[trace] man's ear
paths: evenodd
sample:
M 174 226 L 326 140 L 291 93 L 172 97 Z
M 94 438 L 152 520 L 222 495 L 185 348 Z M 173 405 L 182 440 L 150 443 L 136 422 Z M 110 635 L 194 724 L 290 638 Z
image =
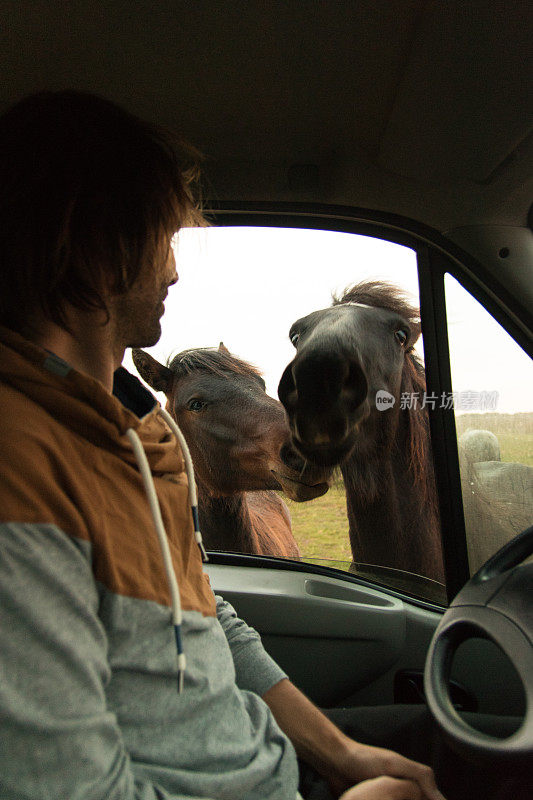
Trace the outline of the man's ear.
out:
M 229 350 L 226 347 L 222 341 L 219 344 L 218 351 L 226 354 L 227 355 L 231 355 Z
M 132 349 L 132 359 L 141 377 L 156 391 L 164 392 L 167 396 L 170 394 L 174 377 L 172 371 L 158 362 L 152 356 L 140 349 Z

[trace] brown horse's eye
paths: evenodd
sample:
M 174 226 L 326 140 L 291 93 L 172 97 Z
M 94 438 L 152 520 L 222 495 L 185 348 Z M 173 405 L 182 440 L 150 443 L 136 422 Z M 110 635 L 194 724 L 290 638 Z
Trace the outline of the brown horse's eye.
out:
M 188 402 L 187 406 L 189 410 L 197 412 L 201 411 L 205 408 L 207 404 L 203 401 L 197 398 L 193 398 Z
M 408 335 L 406 331 L 402 329 L 398 329 L 395 333 L 395 337 L 401 346 L 404 347 L 407 341 L 408 337 Z
M 296 347 L 300 336 L 300 334 L 296 332 L 294 332 L 289 336 L 290 340 L 294 347 Z

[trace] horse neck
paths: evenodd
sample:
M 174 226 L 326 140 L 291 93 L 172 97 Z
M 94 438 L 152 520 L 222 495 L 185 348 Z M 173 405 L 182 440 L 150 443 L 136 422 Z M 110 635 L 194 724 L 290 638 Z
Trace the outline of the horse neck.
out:
M 257 539 L 252 524 L 245 493 L 239 493 L 229 496 L 213 496 L 198 483 L 198 494 L 200 526 L 204 543 L 207 549 L 232 551 L 244 553 L 258 553 Z
M 214 497 L 198 486 L 200 525 L 206 549 L 218 549 L 256 555 L 267 555 L 290 558 L 299 558 L 300 554 L 298 546 L 292 534 L 289 512 L 284 502 L 275 491 L 268 490 L 248 492 L 222 497 Z
M 422 574 L 440 581 L 443 575 L 440 541 L 440 531 L 431 463 L 426 463 L 423 478 L 417 481 L 410 468 L 408 442 L 409 425 L 407 414 L 402 413 L 391 442 L 379 442 L 377 438 L 364 453 L 356 450 L 346 464 L 341 468 L 345 484 L 350 541 L 354 560 L 358 562 L 388 566 Z

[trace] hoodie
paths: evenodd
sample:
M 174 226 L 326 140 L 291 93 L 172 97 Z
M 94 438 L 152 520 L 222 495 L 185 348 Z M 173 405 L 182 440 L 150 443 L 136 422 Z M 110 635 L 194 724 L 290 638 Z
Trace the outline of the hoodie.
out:
M 194 537 L 182 452 L 151 394 L 132 376 L 120 369 L 112 396 L 100 383 L 10 331 L 0 330 L 0 685 L 0 800 L 103 800 L 211 798 L 293 800 L 298 787 L 295 752 L 260 696 L 285 676 L 262 647 L 258 634 L 238 618 L 233 608 L 212 593 Z M 160 547 L 128 429 L 136 432 L 148 459 L 163 520 L 183 611 L 182 638 L 187 661 L 183 692 L 177 692 L 177 663 L 170 594 Z

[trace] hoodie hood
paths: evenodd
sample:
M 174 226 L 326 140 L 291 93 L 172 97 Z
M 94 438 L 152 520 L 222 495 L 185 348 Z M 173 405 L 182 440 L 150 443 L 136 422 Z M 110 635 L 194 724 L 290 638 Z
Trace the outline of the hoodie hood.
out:
M 125 431 L 134 429 L 139 436 L 154 474 L 182 472 L 184 465 L 175 441 L 167 425 L 159 415 L 159 404 L 141 382 L 121 367 L 115 374 L 114 394 L 109 393 L 100 382 L 76 370 L 60 358 L 35 345 L 14 332 L 0 326 L 0 380 L 38 404 L 64 427 L 99 447 L 115 453 L 128 463 L 135 464 L 136 460 Z

